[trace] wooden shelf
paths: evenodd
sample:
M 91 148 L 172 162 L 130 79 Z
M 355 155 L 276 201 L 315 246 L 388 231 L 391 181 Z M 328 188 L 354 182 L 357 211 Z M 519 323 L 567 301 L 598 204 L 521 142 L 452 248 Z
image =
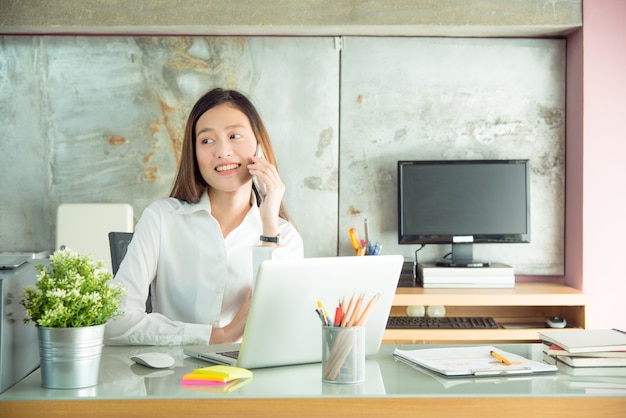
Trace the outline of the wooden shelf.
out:
M 484 330 L 480 329 L 447 330 L 435 329 L 386 329 L 384 336 L 384 343 L 404 344 L 409 343 L 451 343 L 455 342 L 478 343 L 487 342 L 491 343 L 504 342 L 539 342 L 538 333 L 547 329 L 544 324 L 546 317 L 559 316 L 567 320 L 570 327 L 585 328 L 585 312 L 588 299 L 586 294 L 574 288 L 552 283 L 517 283 L 513 289 L 425 289 L 421 287 L 399 287 L 394 298 L 391 315 L 396 316 L 406 316 L 406 307 L 414 305 L 445 305 L 447 316 L 492 316 L 498 323 L 501 328 Z
M 553 283 L 516 283 L 515 288 L 507 289 L 425 289 L 421 287 L 398 287 L 393 304 L 395 306 L 425 305 L 486 306 L 512 305 L 517 306 L 529 305 L 540 306 L 563 305 L 568 306 L 587 305 L 587 296 L 577 289 Z

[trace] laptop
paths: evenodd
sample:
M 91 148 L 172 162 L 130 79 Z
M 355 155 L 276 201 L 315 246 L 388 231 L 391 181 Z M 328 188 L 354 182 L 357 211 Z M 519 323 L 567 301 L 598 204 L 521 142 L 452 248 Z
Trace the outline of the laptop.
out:
M 375 296 L 380 295 L 365 324 L 365 352 L 367 356 L 376 354 L 379 350 L 397 287 L 404 259 L 402 255 L 382 255 L 378 256 L 323 257 L 286 260 L 266 260 L 261 263 L 255 284 L 246 325 L 241 343 L 233 344 L 184 346 L 183 351 L 188 356 L 214 363 L 236 366 L 250 369 L 288 365 L 321 362 L 322 352 L 321 336 L 322 332 L 322 322 L 316 311 L 318 301 L 322 301 L 331 319 L 341 299 L 345 297 L 346 305 L 351 298 L 363 295 L 364 304 Z
M 0 255 L 0 269 L 3 270 L 15 269 L 19 267 L 23 264 L 27 262 L 32 257 L 24 255 Z

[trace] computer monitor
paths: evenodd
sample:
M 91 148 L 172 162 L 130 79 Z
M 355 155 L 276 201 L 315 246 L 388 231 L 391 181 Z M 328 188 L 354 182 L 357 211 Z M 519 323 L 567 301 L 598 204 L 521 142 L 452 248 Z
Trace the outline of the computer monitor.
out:
M 454 267 L 479 267 L 488 266 L 490 262 L 473 259 L 473 243 L 530 243 L 530 166 L 528 160 L 450 160 L 446 161 L 398 161 L 398 234 L 399 244 L 452 244 L 451 256 L 441 259 L 436 265 Z

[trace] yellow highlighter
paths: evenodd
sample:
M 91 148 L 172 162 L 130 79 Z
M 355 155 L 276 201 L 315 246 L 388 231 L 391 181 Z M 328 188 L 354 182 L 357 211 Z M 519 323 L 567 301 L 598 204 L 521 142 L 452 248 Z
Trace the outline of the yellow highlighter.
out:
M 359 253 L 361 249 L 361 247 L 355 228 L 349 228 L 349 233 L 352 245 L 355 250 L 356 254 L 356 255 L 360 255 Z

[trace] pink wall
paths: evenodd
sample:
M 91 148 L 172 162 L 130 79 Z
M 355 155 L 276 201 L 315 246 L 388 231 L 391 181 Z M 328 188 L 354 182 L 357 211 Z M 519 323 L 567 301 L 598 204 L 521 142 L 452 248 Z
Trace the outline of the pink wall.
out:
M 567 246 L 573 245 L 578 247 L 567 250 L 567 265 L 573 271 L 567 271 L 567 280 L 577 282 L 578 274 L 577 268 L 582 267 L 582 289 L 590 296 L 590 306 L 587 317 L 587 327 L 592 328 L 614 327 L 626 330 L 626 98 L 626 0 L 583 0 L 582 40 L 578 34 L 571 37 L 571 58 L 580 65 L 580 47 L 582 43 L 582 71 L 568 65 L 568 71 L 573 71 L 573 85 L 568 87 L 568 105 L 572 105 L 574 109 L 568 109 L 568 117 L 578 117 L 579 100 L 584 99 L 583 106 L 582 123 L 573 120 L 568 132 L 568 158 L 568 190 L 578 187 L 578 196 L 568 197 L 567 216 Z M 582 237 L 574 225 L 582 216 Z M 575 90 L 581 87 L 580 78 L 582 74 L 582 96 Z M 576 201 L 582 197 L 582 213 Z M 577 258 L 582 256 L 582 265 L 578 266 Z M 570 161 L 570 152 L 574 158 Z

